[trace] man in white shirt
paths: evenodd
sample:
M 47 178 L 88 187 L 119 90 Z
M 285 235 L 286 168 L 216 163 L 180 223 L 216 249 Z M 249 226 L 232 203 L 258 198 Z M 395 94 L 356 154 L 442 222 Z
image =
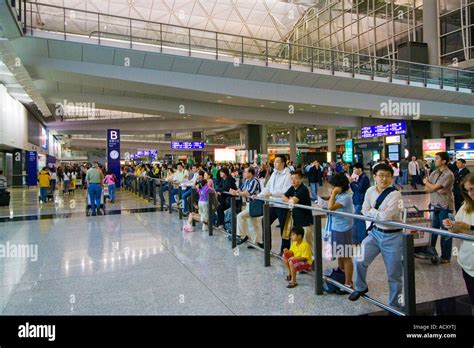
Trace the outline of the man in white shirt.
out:
M 181 184 L 188 180 L 188 171 L 184 169 L 184 165 L 182 163 L 178 163 L 176 172 L 174 173 L 172 177 L 170 177 L 169 182 L 168 184 L 171 190 L 171 200 L 170 205 L 176 205 L 177 198 L 176 197 L 178 193 L 178 188 L 174 188 L 173 185 L 174 184 L 180 185 Z M 167 188 L 163 188 L 163 192 L 167 190 Z
M 289 168 L 286 167 L 286 158 L 282 155 L 277 155 L 274 161 L 274 170 L 262 192 L 257 196 L 268 198 L 275 198 L 281 200 L 281 198 L 291 186 L 291 176 Z M 286 221 L 288 210 L 286 205 L 276 203 L 270 209 L 270 226 L 278 217 L 281 233 L 282 236 Z M 285 248 L 290 249 L 291 244 L 289 239 L 282 239 L 281 254 Z
M 408 172 L 412 179 L 412 187 L 413 189 L 417 189 L 417 187 L 416 185 L 419 180 L 420 171 L 419 164 L 418 164 L 416 156 L 412 156 L 412 160 L 410 162 L 408 166 Z
M 355 282 L 355 291 L 349 296 L 349 300 L 355 301 L 363 294 L 368 293 L 368 287 L 366 281 L 367 269 L 379 253 L 381 253 L 387 270 L 389 289 L 389 305 L 400 309 L 402 305 L 400 301 L 403 283 L 402 276 L 403 230 L 377 222 L 371 225 L 372 229 L 367 237 L 363 240 L 361 249 L 362 254 L 354 258 Z M 392 186 L 393 170 L 388 164 L 379 164 L 374 170 L 374 177 L 376 182 L 376 186 L 372 186 L 367 190 L 362 208 L 362 214 L 375 219 L 381 222 L 386 221 L 401 222 L 401 215 L 403 208 L 403 202 L 401 194 Z M 379 197 L 385 197 L 381 203 Z

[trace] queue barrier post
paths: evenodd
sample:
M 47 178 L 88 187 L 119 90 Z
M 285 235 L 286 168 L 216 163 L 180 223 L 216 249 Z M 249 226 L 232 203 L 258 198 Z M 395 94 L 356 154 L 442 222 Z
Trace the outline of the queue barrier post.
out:
M 215 195 L 215 193 L 213 192 L 209 192 L 208 203 L 209 207 L 208 208 L 208 224 L 209 236 L 213 236 L 213 210 L 212 212 L 213 205 L 212 203 L 214 199 Z
M 194 206 L 195 192 L 194 187 L 191 187 L 191 201 L 189 209 L 189 215 L 190 213 L 193 217 L 194 210 Z M 194 217 L 192 220 L 192 226 L 195 226 L 196 224 Z M 184 207 L 184 203 L 183 201 L 183 205 Z
M 168 190 L 169 202 L 168 200 L 169 204 L 169 214 L 172 214 L 172 190 L 173 186 L 171 182 L 168 182 Z
M 322 215 L 313 215 L 313 250 L 314 254 L 315 276 L 315 291 L 316 295 L 323 295 L 323 272 L 322 237 L 322 225 L 321 221 L 322 219 Z
M 152 185 L 153 199 L 153 203 L 156 207 L 157 202 L 156 187 L 156 179 L 152 179 Z
M 152 190 L 151 189 L 152 180 L 151 178 L 147 178 L 147 200 L 150 201 L 152 197 L 151 194 Z
M 403 299 L 404 309 L 405 315 L 409 316 L 416 315 L 416 300 L 415 277 L 414 254 L 414 234 L 403 234 L 403 278 L 404 288 Z
M 180 185 L 178 188 L 178 201 L 179 199 L 178 205 L 179 219 L 181 220 L 183 216 L 182 205 L 182 189 Z
M 232 249 L 235 249 L 237 245 L 236 236 L 236 198 L 237 197 L 233 196 L 229 199 L 231 199 L 231 241 Z
M 270 206 L 268 202 L 265 202 L 264 206 L 263 207 L 263 222 L 264 254 L 264 266 L 266 267 L 270 266 L 270 262 L 271 242 L 271 237 L 270 214 Z

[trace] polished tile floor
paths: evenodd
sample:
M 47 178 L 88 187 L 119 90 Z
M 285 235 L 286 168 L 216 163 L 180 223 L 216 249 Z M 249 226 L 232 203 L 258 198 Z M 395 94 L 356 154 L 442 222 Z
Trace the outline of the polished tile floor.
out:
M 3 216 L 37 214 L 49 214 L 50 218 L 33 221 L 6 221 L 0 223 L 0 245 L 28 246 L 37 247 L 36 257 L 5 257 L 0 259 L 0 312 L 5 315 L 97 315 L 101 314 L 134 315 L 265 315 L 359 315 L 379 312 L 379 308 L 362 300 L 350 303 L 345 296 L 331 295 L 315 296 L 312 274 L 300 275 L 297 288 L 287 290 L 284 270 L 278 258 L 272 258 L 272 267 L 263 267 L 263 252 L 242 246 L 233 251 L 224 234 L 217 232 L 211 238 L 197 226 L 194 233 L 182 233 L 182 224 L 177 215 L 156 211 L 142 213 L 140 209 L 152 208 L 151 204 L 126 191 L 119 193 L 116 204 L 108 206 L 108 210 L 116 210 L 114 215 L 85 217 L 85 193 L 79 190 L 73 197 L 58 197 L 57 202 L 39 206 L 36 199 L 37 192 L 32 189 L 13 191 L 13 208 L 3 210 Z M 421 303 L 467 294 L 460 269 L 454 259 L 450 265 L 434 266 L 424 260 L 416 260 L 417 303 Z M 386 303 L 388 295 L 385 270 L 382 259 L 378 257 L 369 269 L 368 279 L 371 296 Z M 427 195 L 406 195 L 404 201 L 426 208 Z M 273 227 L 273 250 L 278 252 L 279 244 L 276 223 Z M 334 267 L 334 262 L 325 262 L 324 267 Z M 72 198 L 75 206 L 68 204 Z

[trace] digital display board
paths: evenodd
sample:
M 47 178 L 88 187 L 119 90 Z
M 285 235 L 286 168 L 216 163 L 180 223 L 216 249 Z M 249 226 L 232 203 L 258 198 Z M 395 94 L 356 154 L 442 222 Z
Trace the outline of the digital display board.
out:
M 45 128 L 43 127 L 41 127 L 41 135 L 40 139 L 41 147 L 43 150 L 47 150 L 48 148 L 48 134 Z
M 363 127 L 361 130 L 361 137 L 364 138 L 381 137 L 398 135 L 406 133 L 406 122 L 405 121 L 389 124 L 373 126 Z
M 442 138 L 438 139 L 423 139 L 422 145 L 423 155 L 424 160 L 429 161 L 433 160 L 435 159 L 435 155 L 436 153 L 446 151 L 446 139 Z
M 171 149 L 174 150 L 174 149 L 178 150 L 197 149 L 204 149 L 205 143 L 206 142 L 171 142 Z
M 397 153 L 399 152 L 399 148 L 398 145 L 389 145 L 388 148 L 388 152 L 391 153 Z
M 345 151 L 343 155 L 343 160 L 348 163 L 352 163 L 353 161 L 353 140 L 351 139 L 347 140 L 345 140 Z
M 389 153 L 389 157 L 390 161 L 397 162 L 399 162 L 400 161 L 399 154 L 398 152 L 391 152 L 393 153 Z
M 139 150 L 134 154 L 130 154 L 130 158 L 135 159 L 141 158 L 144 157 L 149 157 L 156 158 L 158 154 L 158 151 L 156 150 Z
M 215 161 L 222 162 L 235 162 L 236 160 L 236 153 L 235 149 L 214 149 L 214 151 Z
M 455 140 L 455 145 L 456 159 L 473 160 L 474 160 L 474 139 L 462 139 L 460 140 Z
M 387 136 L 385 140 L 385 143 L 388 144 L 399 144 L 401 141 L 400 135 L 396 135 L 398 136 Z

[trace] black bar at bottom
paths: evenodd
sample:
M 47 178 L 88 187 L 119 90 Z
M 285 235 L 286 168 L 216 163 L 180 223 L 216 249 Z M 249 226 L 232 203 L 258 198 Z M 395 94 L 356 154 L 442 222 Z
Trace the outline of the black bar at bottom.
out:
M 410 234 L 404 234 L 403 239 L 403 260 L 404 294 L 404 311 L 407 316 L 416 315 L 416 300 L 415 277 L 414 254 L 414 235 Z
M 313 217 L 313 247 L 314 251 L 315 273 L 315 291 L 316 295 L 323 295 L 323 276 L 322 243 L 322 236 L 321 223 L 322 215 L 317 215 Z
M 270 262 L 271 242 L 271 236 L 270 215 L 270 207 L 268 203 L 265 203 L 264 206 L 263 213 L 264 211 L 263 219 L 264 249 L 264 266 L 266 267 L 270 266 Z

